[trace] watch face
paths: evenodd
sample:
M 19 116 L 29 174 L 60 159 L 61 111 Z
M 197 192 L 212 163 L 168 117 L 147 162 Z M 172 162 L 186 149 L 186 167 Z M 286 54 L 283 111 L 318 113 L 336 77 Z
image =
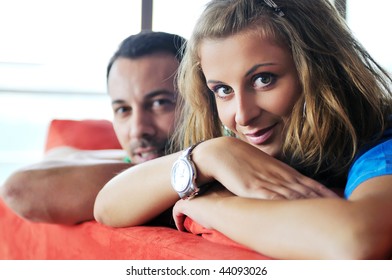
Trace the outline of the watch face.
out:
M 188 163 L 184 160 L 181 159 L 177 161 L 173 167 L 172 172 L 172 184 L 174 189 L 178 192 L 182 192 L 186 190 L 192 177 L 192 173 L 191 168 Z

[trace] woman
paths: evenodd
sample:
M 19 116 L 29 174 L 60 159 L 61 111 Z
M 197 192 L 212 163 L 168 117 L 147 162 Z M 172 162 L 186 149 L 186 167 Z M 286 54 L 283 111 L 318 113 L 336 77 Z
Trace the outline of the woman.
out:
M 389 161 L 392 155 L 392 136 L 388 129 L 392 108 L 390 78 L 353 37 L 335 9 L 327 0 L 293 0 L 279 1 L 213 0 L 207 6 L 200 18 L 189 41 L 179 74 L 179 87 L 183 100 L 178 132 L 173 143 L 182 148 L 192 145 L 190 149 L 127 170 L 108 183 L 97 197 L 94 213 L 98 221 L 114 226 L 130 226 L 145 223 L 174 204 L 173 215 L 177 227 L 182 231 L 185 217 L 189 217 L 205 227 L 217 230 L 234 240 L 255 250 L 275 258 L 315 258 L 352 259 L 389 258 L 392 251 L 392 221 L 384 219 L 385 213 L 392 213 L 392 167 Z M 338 197 L 331 188 L 344 188 L 345 199 Z M 228 130 L 237 137 L 219 137 Z M 141 182 L 130 185 L 126 182 Z

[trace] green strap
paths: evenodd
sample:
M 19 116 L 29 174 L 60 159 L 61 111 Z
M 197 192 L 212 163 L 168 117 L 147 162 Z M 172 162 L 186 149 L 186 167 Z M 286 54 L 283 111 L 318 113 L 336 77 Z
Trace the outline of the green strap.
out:
M 126 163 L 131 163 L 131 160 L 129 156 L 127 156 L 122 160 Z

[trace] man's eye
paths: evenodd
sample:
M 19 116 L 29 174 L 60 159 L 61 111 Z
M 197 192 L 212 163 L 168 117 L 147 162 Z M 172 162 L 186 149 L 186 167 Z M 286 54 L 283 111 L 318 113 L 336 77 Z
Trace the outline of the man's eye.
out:
M 174 105 L 175 103 L 175 101 L 167 99 L 157 99 L 159 100 L 154 100 L 152 103 L 152 107 L 157 107 L 170 105 Z
M 115 108 L 114 111 L 115 115 L 119 116 L 123 116 L 127 114 L 131 111 L 131 108 L 126 106 L 122 106 L 122 107 Z
M 225 98 L 233 92 L 232 88 L 222 85 L 218 85 L 220 86 L 215 86 L 212 91 L 213 91 L 215 95 L 219 98 Z
M 253 84 L 254 88 L 259 89 L 261 89 L 267 87 L 271 85 L 275 82 L 277 76 L 271 73 L 261 73 L 263 74 L 256 75 L 253 80 Z
M 168 112 L 174 110 L 176 104 L 175 100 L 171 99 L 158 99 L 152 101 L 149 106 L 151 109 L 151 110 L 159 112 Z

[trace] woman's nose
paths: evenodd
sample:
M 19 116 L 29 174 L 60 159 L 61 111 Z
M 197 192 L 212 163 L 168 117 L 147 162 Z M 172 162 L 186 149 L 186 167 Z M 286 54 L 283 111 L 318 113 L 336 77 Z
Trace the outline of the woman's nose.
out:
M 238 125 L 242 126 L 246 126 L 250 124 L 252 120 L 256 118 L 260 113 L 261 109 L 256 103 L 255 94 L 251 93 L 243 92 L 238 92 L 240 93 L 236 93 L 236 109 L 235 120 Z

